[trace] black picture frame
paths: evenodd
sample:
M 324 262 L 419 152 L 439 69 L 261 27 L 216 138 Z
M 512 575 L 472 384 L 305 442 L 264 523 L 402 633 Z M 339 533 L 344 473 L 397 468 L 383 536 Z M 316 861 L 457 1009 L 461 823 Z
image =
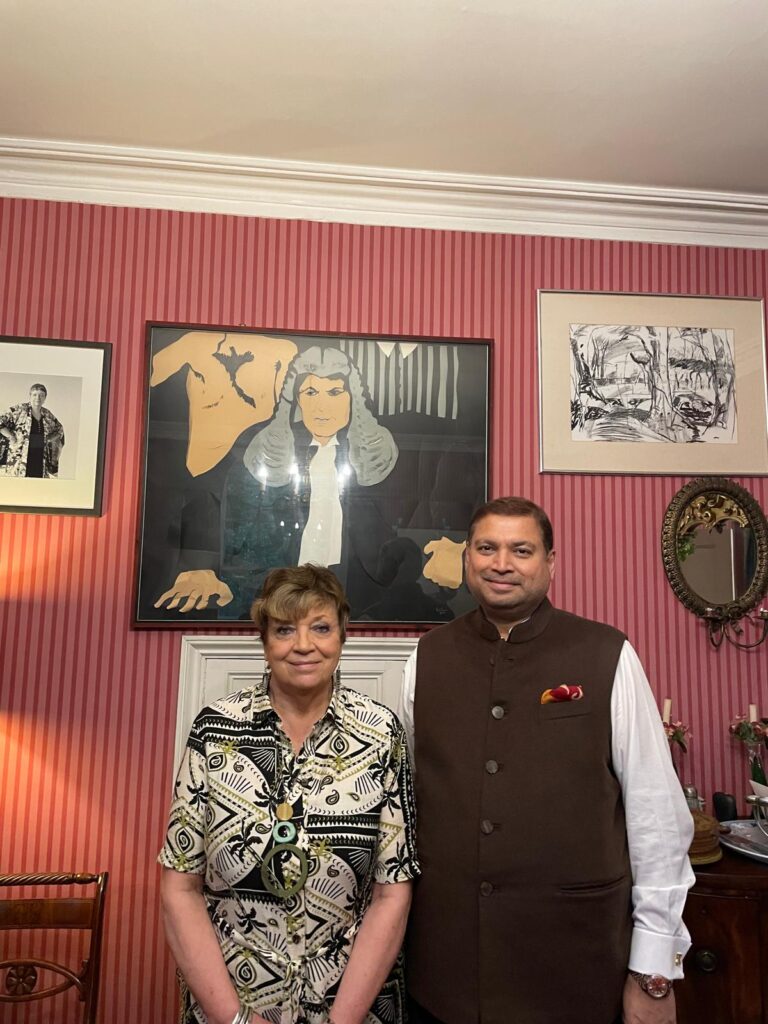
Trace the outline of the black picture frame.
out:
M 474 605 L 462 582 L 461 551 L 472 510 L 487 498 L 489 483 L 489 425 L 492 342 L 485 339 L 416 338 L 151 322 L 147 324 L 147 368 L 142 480 L 139 508 L 133 627 L 140 628 L 228 628 L 250 624 L 249 607 L 269 568 L 306 561 L 330 565 L 343 584 L 352 608 L 351 622 L 374 626 L 418 626 L 450 620 Z
M 110 343 L 4 336 L 0 338 L 0 508 L 3 512 L 101 516 L 112 347 Z M 42 401 L 41 415 L 33 414 L 32 408 Z

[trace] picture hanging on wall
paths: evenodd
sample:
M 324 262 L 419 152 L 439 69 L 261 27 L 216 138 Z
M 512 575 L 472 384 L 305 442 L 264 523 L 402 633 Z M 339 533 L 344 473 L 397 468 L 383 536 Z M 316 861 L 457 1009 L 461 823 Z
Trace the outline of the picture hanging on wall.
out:
M 249 621 L 250 606 L 270 568 L 312 562 L 330 567 L 340 579 L 350 603 L 352 623 L 418 624 L 448 621 L 474 605 L 462 582 L 462 550 L 471 513 L 488 496 L 489 341 L 339 335 L 149 323 L 143 490 L 140 511 L 134 625 L 146 627 L 228 626 Z
M 89 515 L 101 515 L 111 349 L 108 343 L 71 341 L 0 336 L 0 509 L 5 511 Z
M 762 299 L 697 297 L 553 291 L 540 290 L 538 294 L 540 413 L 540 465 L 543 472 L 591 473 L 708 474 L 759 474 L 768 472 L 764 308 Z

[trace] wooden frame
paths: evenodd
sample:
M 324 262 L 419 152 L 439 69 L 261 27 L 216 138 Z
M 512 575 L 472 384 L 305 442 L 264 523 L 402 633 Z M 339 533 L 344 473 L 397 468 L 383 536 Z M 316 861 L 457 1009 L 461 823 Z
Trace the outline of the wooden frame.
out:
M 462 581 L 461 554 L 471 512 L 488 494 L 490 342 L 473 340 L 336 335 L 272 330 L 149 323 L 147 327 L 147 383 L 143 487 L 140 505 L 134 624 L 141 627 L 250 626 L 249 606 L 270 568 L 310 561 L 331 566 L 346 589 L 354 623 L 418 625 L 449 620 L 473 606 Z
M 542 472 L 639 473 L 667 474 L 718 473 L 749 474 L 768 473 L 764 308 L 763 299 L 665 296 L 541 290 L 539 296 L 540 463 Z
M 0 337 L 0 509 L 7 511 L 80 515 L 101 515 L 111 351 L 111 344 L 18 337 Z M 35 421 L 40 422 L 42 431 L 42 450 L 37 461 L 30 454 L 30 436 Z M 42 419 L 32 415 L 33 394 L 43 397 Z

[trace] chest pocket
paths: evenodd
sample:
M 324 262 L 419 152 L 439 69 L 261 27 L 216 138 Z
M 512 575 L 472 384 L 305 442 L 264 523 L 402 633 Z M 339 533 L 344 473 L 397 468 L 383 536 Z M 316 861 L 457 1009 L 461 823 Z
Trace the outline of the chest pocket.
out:
M 543 723 L 550 722 L 555 722 L 563 719 L 581 717 L 591 714 L 591 709 L 583 697 L 581 700 L 564 701 L 540 705 L 539 710 L 539 721 Z

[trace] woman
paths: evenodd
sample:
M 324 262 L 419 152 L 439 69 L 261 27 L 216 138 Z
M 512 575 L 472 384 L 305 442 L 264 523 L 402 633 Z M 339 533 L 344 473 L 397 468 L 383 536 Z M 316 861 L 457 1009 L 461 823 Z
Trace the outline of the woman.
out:
M 195 721 L 176 783 L 167 838 L 159 859 L 164 868 L 161 891 L 167 936 L 184 981 L 182 1022 L 219 1024 L 397 1024 L 403 1020 L 403 983 L 399 956 L 411 895 L 411 879 L 419 872 L 414 848 L 412 788 L 404 733 L 396 717 L 380 703 L 340 685 L 338 669 L 349 609 L 337 578 L 327 568 L 305 565 L 271 571 L 251 611 L 264 645 L 267 668 L 262 685 L 236 693 L 203 710 Z
M 47 389 L 42 383 L 34 383 L 30 390 L 29 401 L 12 407 L 0 416 L 0 437 L 5 454 L 5 475 L 32 478 L 54 478 L 58 476 L 60 454 L 65 442 L 63 426 L 44 404 L 47 398 Z

